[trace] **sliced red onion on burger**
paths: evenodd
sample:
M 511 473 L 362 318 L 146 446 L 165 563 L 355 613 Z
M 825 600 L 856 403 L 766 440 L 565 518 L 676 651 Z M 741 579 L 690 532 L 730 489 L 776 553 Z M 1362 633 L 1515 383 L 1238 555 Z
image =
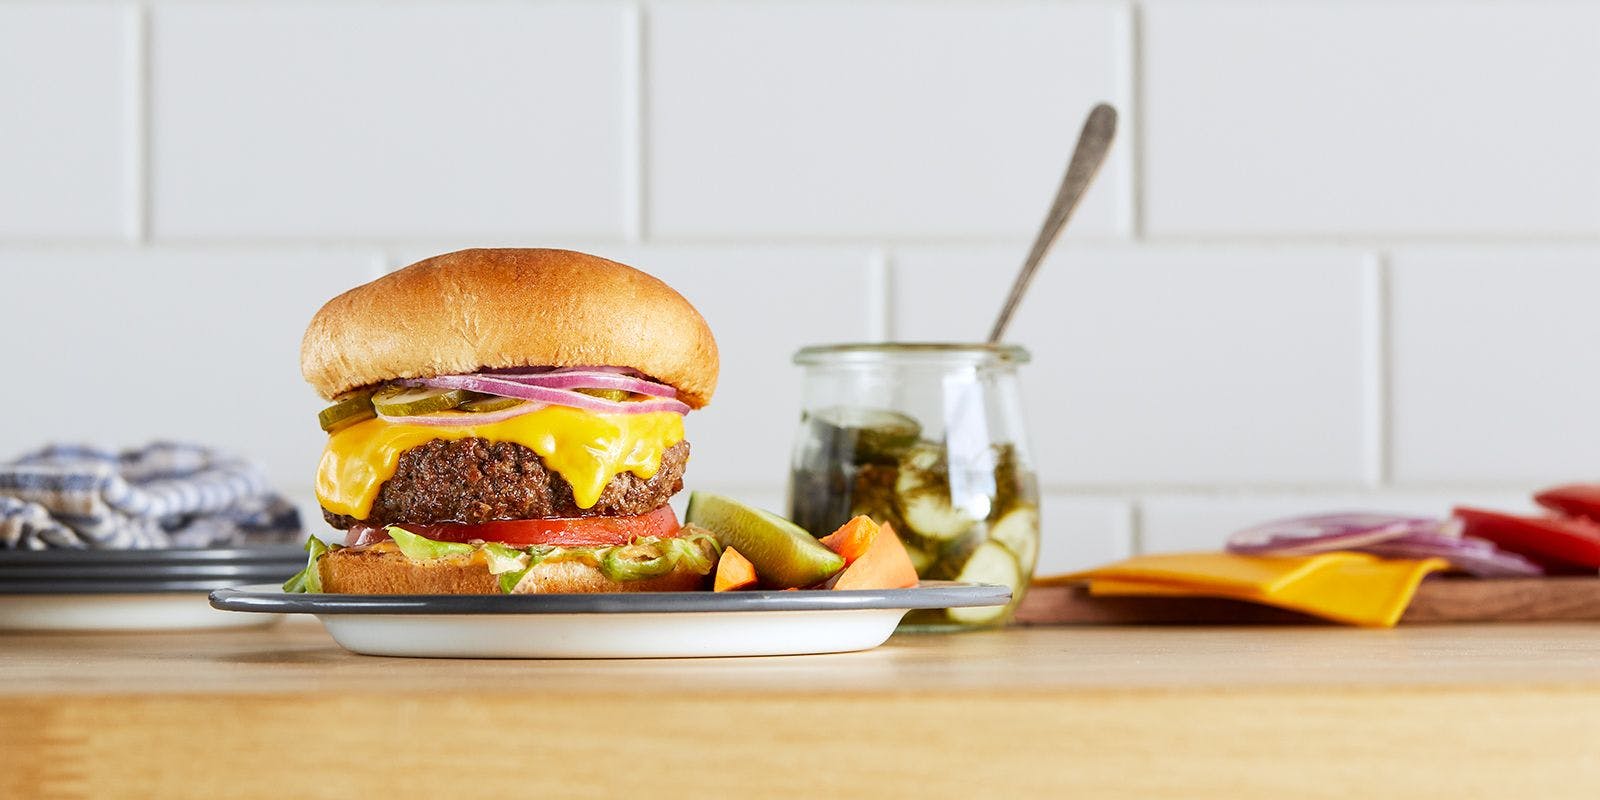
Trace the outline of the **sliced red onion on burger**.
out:
M 520 384 L 555 389 L 613 389 L 656 397 L 675 398 L 677 393 L 673 387 L 628 374 L 589 368 L 566 370 L 555 370 L 537 373 L 514 371 L 500 371 L 480 373 L 480 377 L 498 381 L 508 381 Z
M 645 413 L 662 411 L 685 414 L 690 410 L 688 405 L 673 398 L 675 391 L 668 387 L 638 378 L 596 372 L 594 379 L 580 379 L 581 386 L 555 387 L 527 382 L 532 379 L 514 379 L 480 374 L 439 376 L 431 378 L 400 381 L 400 385 L 446 389 L 456 389 L 547 404 L 568 406 L 601 413 Z M 584 394 L 577 388 L 608 388 L 648 395 L 657 399 L 634 401 L 616 401 Z M 597 385 L 603 374 L 606 385 Z

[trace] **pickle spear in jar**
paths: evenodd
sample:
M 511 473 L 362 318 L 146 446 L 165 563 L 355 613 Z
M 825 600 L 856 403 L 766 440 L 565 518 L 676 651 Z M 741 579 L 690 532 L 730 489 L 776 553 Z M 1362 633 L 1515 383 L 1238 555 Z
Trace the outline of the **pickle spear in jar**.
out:
M 893 465 L 909 447 L 916 443 L 921 433 L 921 425 L 913 417 L 893 411 L 864 407 L 836 406 L 811 411 L 807 416 L 824 451 L 856 464 L 880 463 Z

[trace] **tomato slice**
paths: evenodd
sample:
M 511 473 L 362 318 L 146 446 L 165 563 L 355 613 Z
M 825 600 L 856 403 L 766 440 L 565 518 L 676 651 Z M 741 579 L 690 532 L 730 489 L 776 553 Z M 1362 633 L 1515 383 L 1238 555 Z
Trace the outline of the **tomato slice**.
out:
M 1600 484 L 1570 484 L 1544 490 L 1535 495 L 1535 500 L 1542 506 L 1563 514 L 1600 521 Z
M 678 535 L 680 528 L 675 512 L 667 505 L 646 514 L 634 516 L 606 516 L 495 521 L 476 525 L 449 523 L 426 525 L 402 524 L 406 530 L 436 541 L 465 542 L 475 540 L 493 541 L 515 546 L 540 545 L 575 546 L 598 546 L 622 544 L 639 537 L 673 538 Z M 389 539 L 383 529 L 357 525 L 348 530 L 346 541 L 347 547 L 366 544 Z
M 1459 506 L 1453 513 L 1464 522 L 1463 535 L 1487 539 L 1501 548 L 1523 556 L 1541 565 L 1551 572 L 1592 572 L 1600 568 L 1600 524 L 1580 518 L 1524 516 Z

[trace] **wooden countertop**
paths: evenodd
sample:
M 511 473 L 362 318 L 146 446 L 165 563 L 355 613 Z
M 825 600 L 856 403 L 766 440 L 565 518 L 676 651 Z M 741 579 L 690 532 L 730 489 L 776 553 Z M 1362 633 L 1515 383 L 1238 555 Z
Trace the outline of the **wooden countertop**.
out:
M 1331 627 L 1106 627 L 1028 628 L 955 635 L 900 635 L 873 652 L 819 656 L 653 661 L 492 661 L 391 659 L 349 655 L 311 621 L 294 620 L 273 628 L 243 631 L 146 634 L 0 634 L 0 796 L 327 797 L 454 795 L 584 797 L 702 795 L 813 797 L 1020 797 L 1054 795 L 1149 797 L 1591 796 L 1600 774 L 1600 626 L 1578 623 L 1423 626 L 1378 631 Z

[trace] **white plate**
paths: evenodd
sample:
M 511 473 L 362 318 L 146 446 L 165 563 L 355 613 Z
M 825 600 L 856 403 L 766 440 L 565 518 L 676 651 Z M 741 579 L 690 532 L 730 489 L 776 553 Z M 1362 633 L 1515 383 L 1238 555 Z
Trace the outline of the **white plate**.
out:
M 209 605 L 205 594 L 191 592 L 166 594 L 60 594 L 0 595 L 0 630 L 23 631 L 150 631 L 259 627 L 281 621 L 280 615 L 262 615 L 255 617 L 221 612 Z
M 274 586 L 220 589 L 210 595 L 214 607 L 235 611 L 315 614 L 342 647 L 368 655 L 473 658 L 637 658 L 777 655 L 843 652 L 869 649 L 885 642 L 906 612 L 913 609 L 1004 605 L 1011 596 L 1007 587 L 927 581 L 918 588 L 868 591 L 783 591 L 517 595 L 383 595 L 289 594 Z

